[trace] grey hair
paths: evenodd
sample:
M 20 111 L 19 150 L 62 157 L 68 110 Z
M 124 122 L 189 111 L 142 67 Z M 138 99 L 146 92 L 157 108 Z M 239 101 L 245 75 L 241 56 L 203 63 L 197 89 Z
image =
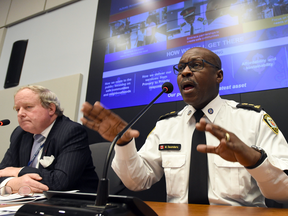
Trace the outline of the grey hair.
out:
M 21 87 L 16 93 L 14 96 L 19 92 L 24 89 L 29 89 L 39 95 L 39 98 L 43 107 L 48 109 L 51 103 L 55 104 L 56 108 L 55 114 L 58 116 L 62 116 L 63 114 L 63 110 L 60 106 L 60 102 L 55 93 L 44 87 L 39 85 L 30 85 L 22 87 Z

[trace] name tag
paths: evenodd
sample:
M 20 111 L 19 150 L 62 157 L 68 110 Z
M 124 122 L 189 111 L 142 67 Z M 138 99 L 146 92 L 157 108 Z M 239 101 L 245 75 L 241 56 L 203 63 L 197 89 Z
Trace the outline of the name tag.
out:
M 181 144 L 159 144 L 159 151 L 168 150 L 181 150 Z

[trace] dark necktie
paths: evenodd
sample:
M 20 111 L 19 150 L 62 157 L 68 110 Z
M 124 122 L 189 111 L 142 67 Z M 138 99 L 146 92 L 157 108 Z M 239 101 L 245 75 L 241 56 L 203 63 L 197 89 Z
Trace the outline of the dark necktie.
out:
M 192 24 L 191 23 L 190 34 L 191 35 L 195 34 L 194 33 L 194 29 Z
M 207 158 L 207 154 L 205 154 L 198 152 L 196 148 L 198 144 L 206 144 L 206 139 L 205 132 L 199 131 L 195 128 L 192 138 L 191 158 L 190 163 L 189 184 L 188 203 L 201 204 L 209 204 L 208 197 L 208 171 Z M 194 114 L 194 116 L 196 120 L 196 122 L 200 122 L 199 121 L 204 114 L 201 110 L 197 110 Z

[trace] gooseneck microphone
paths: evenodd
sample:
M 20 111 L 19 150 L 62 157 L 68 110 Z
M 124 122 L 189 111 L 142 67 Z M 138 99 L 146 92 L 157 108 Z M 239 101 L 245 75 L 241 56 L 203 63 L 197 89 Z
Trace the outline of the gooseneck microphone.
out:
M 10 125 L 8 124 L 10 124 L 10 120 L 6 119 L 0 121 L 0 126 Z
M 167 82 L 162 85 L 162 90 L 142 111 L 119 133 L 116 136 L 112 142 L 110 146 L 109 150 L 107 154 L 106 159 L 104 166 L 102 178 L 99 180 L 97 192 L 97 196 L 95 204 L 96 206 L 100 206 L 104 207 L 107 203 L 107 201 L 109 194 L 109 179 L 107 179 L 108 168 L 111 157 L 114 147 L 117 142 L 127 130 L 135 124 L 142 116 L 153 104 L 163 93 L 171 93 L 173 90 L 173 85 L 169 82 Z

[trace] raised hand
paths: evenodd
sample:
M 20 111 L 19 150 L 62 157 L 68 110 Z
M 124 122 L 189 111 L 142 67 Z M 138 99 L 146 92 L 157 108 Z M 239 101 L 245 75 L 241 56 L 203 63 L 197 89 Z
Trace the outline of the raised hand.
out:
M 123 130 L 127 124 L 124 120 L 123 120 L 117 115 L 111 111 L 107 109 L 105 109 L 98 101 L 92 106 L 90 103 L 86 102 L 83 105 L 81 110 L 86 118 L 81 118 L 82 123 L 89 128 L 94 130 L 98 132 L 103 138 L 109 141 L 113 141 L 113 140 L 117 134 Z M 139 136 L 139 132 L 136 130 L 128 129 L 118 141 L 117 144 L 120 144 L 119 145 L 128 143 L 134 136 L 135 138 Z

